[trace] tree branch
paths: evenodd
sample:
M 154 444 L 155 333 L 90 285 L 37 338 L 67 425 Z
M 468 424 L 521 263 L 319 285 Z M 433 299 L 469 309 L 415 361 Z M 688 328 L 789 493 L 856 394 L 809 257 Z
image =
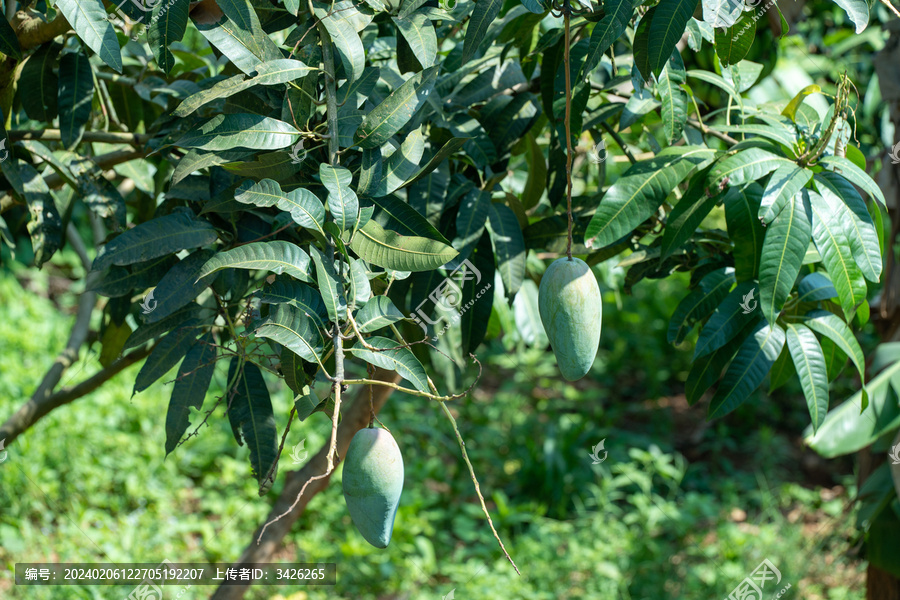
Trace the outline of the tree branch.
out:
M 262 525 L 253 535 L 249 544 L 233 566 L 239 568 L 242 564 L 270 562 L 281 547 L 281 542 L 301 515 L 312 498 L 327 487 L 331 476 L 320 477 L 326 470 L 331 443 L 329 439 L 301 470 L 287 472 L 284 487 L 264 522 L 270 524 L 261 537 Z M 368 425 L 372 409 L 377 413 L 383 406 L 393 390 L 382 386 L 367 386 L 361 388 L 343 414 L 337 433 L 337 454 L 344 456 L 355 433 Z M 212 596 L 212 600 L 241 600 L 249 588 L 250 583 L 244 585 L 221 585 Z M 377 369 L 374 378 L 380 381 L 395 383 L 401 379 L 395 372 Z M 274 518 L 288 511 L 284 518 L 274 522 Z M 305 486 L 306 490 L 301 497 L 300 492 Z M 292 507 L 299 495 L 299 501 Z
M 107 367 L 99 371 L 89 378 L 74 386 L 62 388 L 55 393 L 42 397 L 34 397 L 16 411 L 0 428 L 0 439 L 5 439 L 7 446 L 44 416 L 56 408 L 71 402 L 93 391 L 126 368 L 148 356 L 153 349 L 152 345 L 127 354 L 118 359 Z
M 153 136 L 146 134 L 137 134 L 121 132 L 89 131 L 85 131 L 82 137 L 82 142 L 125 143 L 140 146 L 147 142 Z M 35 130 L 8 130 L 8 136 L 11 141 L 26 140 L 61 141 L 61 133 L 59 129 L 39 129 Z

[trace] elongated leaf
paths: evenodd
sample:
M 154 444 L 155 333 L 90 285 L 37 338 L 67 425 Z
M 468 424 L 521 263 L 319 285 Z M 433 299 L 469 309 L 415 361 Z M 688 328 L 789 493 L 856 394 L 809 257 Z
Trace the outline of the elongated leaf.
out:
M 719 198 L 718 194 L 709 195 L 706 180 L 709 168 L 694 177 L 688 190 L 669 215 L 663 235 L 661 247 L 661 259 L 664 260 L 670 256 L 672 252 L 687 241 L 716 204 Z M 729 193 L 737 193 L 737 190 L 729 190 Z
M 825 358 L 818 340 L 811 330 L 804 325 L 791 323 L 787 325 L 787 345 L 800 380 L 810 413 L 813 431 L 817 430 L 825 418 L 829 402 L 828 382 Z
M 715 310 L 701 331 L 696 346 L 694 356 L 695 360 L 714 351 L 728 343 L 743 329 L 749 324 L 760 318 L 759 311 L 755 310 L 757 306 L 757 302 L 754 298 L 757 287 L 754 282 L 747 281 L 738 285 L 730 292 Z
M 864 277 L 853 256 L 843 223 L 838 220 L 838 216 L 832 213 L 828 203 L 818 194 L 813 191 L 810 195 L 813 222 L 812 235 L 822 261 L 837 292 L 845 316 L 849 321 L 855 313 L 857 307 L 866 299 L 867 289 Z
M 855 26 L 855 33 L 862 33 L 868 25 L 869 15 L 869 6 L 866 0 L 833 0 L 836 4 L 845 10 L 850 20 Z
M 166 416 L 166 437 L 165 448 L 167 456 L 174 450 L 190 425 L 190 408 L 201 409 L 215 369 L 216 348 L 211 334 L 208 334 L 189 350 L 180 367 L 172 392 Z
M 781 166 L 794 164 L 787 159 L 760 148 L 747 148 L 717 163 L 710 174 L 710 181 L 722 188 L 725 184 L 733 186 L 760 180 L 766 175 Z
M 709 412 L 710 419 L 726 415 L 742 404 L 761 383 L 780 354 L 785 342 L 785 332 L 776 324 L 772 324 L 762 321 L 756 327 L 753 332 L 741 345 L 735 357 L 729 366 L 717 390 L 710 403 Z
M 770 371 L 769 392 L 770 394 L 787 383 L 791 379 L 796 375 L 796 370 L 794 366 L 793 360 L 787 347 L 785 346 Z
M 414 75 L 391 93 L 387 98 L 366 115 L 354 136 L 354 143 L 363 148 L 379 147 L 385 143 L 408 122 L 423 103 L 432 90 L 439 67 L 431 67 Z
M 595 26 L 591 34 L 588 53 L 584 62 L 581 73 L 581 78 L 585 77 L 596 68 L 603 56 L 616 40 L 621 37 L 631 20 L 633 9 L 632 0 L 611 0 L 603 3 L 605 15 Z
M 415 389 L 424 392 L 430 392 L 427 377 L 423 366 L 415 356 L 410 349 L 391 339 L 377 336 L 366 339 L 367 344 L 381 350 L 377 351 L 368 350 L 359 344 L 349 350 L 352 355 L 378 367 L 394 371 L 412 384 Z
M 92 70 L 87 56 L 79 53 L 64 53 L 60 61 L 59 90 L 58 98 L 60 133 L 62 142 L 67 149 L 72 149 L 80 142 L 91 115 L 91 103 L 94 91 Z
M 351 259 L 349 270 L 349 274 L 350 292 L 349 297 L 350 303 L 350 309 L 354 310 L 358 307 L 364 305 L 372 296 L 371 285 L 369 281 L 369 271 L 364 261 L 356 259 Z
M 685 384 L 685 395 L 689 405 L 693 406 L 713 384 L 719 380 L 723 370 L 733 358 L 740 347 L 754 330 L 757 322 L 749 323 L 734 339 L 732 344 L 728 344 L 693 362 Z
M 264 62 L 280 60 L 285 57 L 261 27 L 257 16 L 248 0 L 228 0 L 233 6 L 228 7 L 232 15 L 241 12 L 242 16 L 238 17 L 242 22 L 237 23 L 224 14 L 214 24 L 202 19 L 195 20 L 195 24 L 202 35 L 240 70 L 250 76 Z M 245 8 L 238 8 L 236 3 L 242 3 Z
M 433 239 L 442 243 L 449 244 L 445 237 L 422 215 L 408 204 L 398 199 L 394 196 L 388 196 L 374 199 L 375 211 L 372 218 L 380 224 L 383 228 L 398 232 L 403 235 L 418 236 Z
M 502 0 L 479 0 L 476 4 L 466 30 L 463 48 L 461 64 L 465 64 L 474 57 L 485 36 L 489 27 L 499 14 L 503 4 Z
M 343 231 L 351 230 L 356 226 L 359 216 L 359 201 L 355 192 L 349 187 L 352 181 L 352 175 L 350 171 L 341 167 L 334 167 L 322 162 L 319 166 L 319 175 L 322 183 L 328 191 L 328 197 L 327 201 L 328 209 L 339 228 Z
M 27 163 L 20 163 L 15 159 L 11 161 L 0 161 L 3 172 L 16 194 L 27 205 L 30 218 L 27 228 L 34 252 L 35 265 L 39 268 L 63 245 L 63 228 L 62 219 L 48 185 L 34 167 Z
M 354 81 L 362 75 L 365 67 L 365 50 L 359 35 L 350 20 L 344 18 L 340 12 L 336 12 L 322 19 L 322 23 L 327 30 L 336 48 L 349 80 Z
M 283 192 L 278 182 L 271 179 L 263 179 L 257 183 L 248 180 L 239 186 L 235 192 L 235 200 L 242 203 L 263 207 L 274 206 L 290 214 L 294 222 L 301 226 L 319 232 L 324 238 L 325 209 L 320 200 L 311 192 L 302 188 L 295 189 L 290 192 Z
M 287 276 L 282 275 L 277 277 L 273 283 L 265 285 L 258 295 L 260 302 L 270 304 L 288 304 L 297 308 L 314 320 L 317 326 L 325 329 L 328 313 L 320 293 L 315 289 Z
M 274 307 L 267 320 L 262 323 L 254 332 L 256 336 L 272 340 L 285 347 L 307 362 L 321 364 L 321 356 L 323 352 L 323 339 L 313 319 L 301 310 L 287 304 L 279 304 Z
M 230 363 L 228 381 L 235 381 L 230 405 L 227 410 L 230 424 L 236 440 L 241 446 L 245 441 L 250 451 L 250 461 L 252 469 L 260 485 L 260 495 L 264 494 L 271 486 L 271 481 L 266 482 L 265 477 L 275 464 L 278 447 L 278 437 L 274 414 L 267 386 L 259 367 L 252 363 L 241 363 L 241 357 L 236 356 Z M 272 480 L 276 477 L 273 471 Z
M 727 295 L 735 281 L 734 269 L 728 268 L 722 268 L 711 272 L 701 279 L 697 288 L 685 297 L 676 308 L 670 320 L 667 335 L 668 343 L 680 344 L 697 323 L 706 318 Z
M 104 269 L 112 265 L 127 265 L 156 258 L 182 250 L 204 246 L 213 243 L 217 238 L 217 233 L 213 226 L 205 220 L 196 218 L 191 211 L 180 210 L 141 224 L 123 233 L 106 244 L 98 254 L 92 266 L 92 270 L 96 271 Z
M 211 250 L 202 249 L 194 252 L 183 260 L 175 264 L 163 277 L 155 287 L 153 299 L 157 303 L 155 308 L 145 316 L 145 323 L 152 323 L 160 321 L 191 302 L 207 287 L 212 283 L 213 275 L 202 278 L 197 277 L 204 264 L 216 253 Z
M 267 117 L 243 113 L 217 115 L 195 130 L 185 134 L 174 145 L 185 148 L 195 148 L 209 150 L 229 150 L 235 148 L 266 149 L 273 150 L 291 146 L 299 137 L 301 133 L 288 123 Z
M 865 358 L 859 344 L 848 326 L 837 316 L 825 310 L 813 310 L 805 316 L 804 323 L 810 329 L 832 340 L 840 350 L 849 357 L 856 367 L 861 381 L 865 385 Z
M 411 14 L 404 18 L 392 17 L 400 32 L 412 50 L 421 66 L 425 68 L 433 66 L 437 53 L 437 39 L 433 25 L 423 14 L 417 12 Z
M 22 49 L 15 32 L 7 20 L 4 18 L 0 20 L 0 52 L 5 55 L 14 58 L 18 61 L 22 61 Z
M 349 245 L 361 258 L 374 265 L 399 271 L 428 271 L 442 266 L 457 256 L 458 252 L 444 243 L 418 236 L 404 236 L 383 228 L 373 220 L 357 231 Z
M 109 66 L 117 72 L 122 73 L 122 60 L 118 40 L 112 25 L 108 20 L 106 11 L 101 0 L 57 0 L 54 7 L 61 12 L 80 38 Z M 88 56 L 81 55 L 86 62 Z
M 743 281 L 756 278 L 759 272 L 761 253 L 765 234 L 765 230 L 757 217 L 763 191 L 759 185 L 753 183 L 741 189 L 733 187 L 723 197 L 728 233 L 734 244 L 733 256 L 734 256 L 736 277 L 738 281 Z
M 511 209 L 504 205 L 496 203 L 490 203 L 489 221 L 494 251 L 497 258 L 497 265 L 508 297 L 515 295 L 520 288 L 525 276 L 526 264 L 526 251 L 524 239 L 517 217 Z
M 658 4 L 650 9 L 642 18 L 635 33 L 634 50 L 635 63 L 645 80 L 650 80 L 651 73 L 658 76 L 675 49 L 676 45 L 682 36 L 699 0 L 661 0 Z
M 818 164 L 830 170 L 835 172 L 860 188 L 870 196 L 886 206 L 885 198 L 882 191 L 866 172 L 845 157 L 833 156 L 819 158 Z
M 175 65 L 175 57 L 168 49 L 172 44 L 182 40 L 187 28 L 190 0 L 171 0 L 165 3 L 160 2 L 153 8 L 152 16 L 147 29 L 148 42 L 160 68 L 166 73 L 170 73 Z
M 143 391 L 164 375 L 183 359 L 194 344 L 199 333 L 198 329 L 189 322 L 166 335 L 154 348 L 144 363 L 135 380 L 133 394 Z
M 542 150 L 535 139 L 533 134 L 529 133 L 526 137 L 528 145 L 528 150 L 526 156 L 528 171 L 528 178 L 521 199 L 521 204 L 525 210 L 529 210 L 539 203 L 544 191 L 545 185 L 547 181 L 547 164 Z
M 774 324 L 784 305 L 792 289 L 801 267 L 811 238 L 810 210 L 807 190 L 797 193 L 767 229 L 762 249 L 759 281 L 761 309 L 768 322 Z
M 462 272 L 462 294 L 456 315 L 450 317 L 450 325 L 458 319 L 459 323 L 461 348 L 463 355 L 475 353 L 485 337 L 493 307 L 494 288 L 492 284 L 495 280 L 494 257 L 488 233 L 485 232 L 468 260 L 473 269 L 467 265 L 458 272 Z
M 58 75 L 53 69 L 62 46 L 54 41 L 40 46 L 32 55 L 28 57 L 22 67 L 21 75 L 18 84 L 19 96 L 26 114 L 32 119 L 44 122 L 51 122 L 58 114 Z
M 878 283 L 882 269 L 882 259 L 878 234 L 865 203 L 850 183 L 841 176 L 831 172 L 824 172 L 815 175 L 815 182 L 822 198 L 826 201 L 831 213 L 844 227 L 844 232 L 848 238 L 852 256 L 866 279 Z
M 828 300 L 837 296 L 837 292 L 832 283 L 824 273 L 816 272 L 808 275 L 802 279 L 798 286 L 798 302 L 811 302 L 824 300 Z
M 686 81 L 686 75 L 684 65 L 680 55 L 676 49 L 672 54 L 665 67 L 660 74 L 658 89 L 662 105 L 661 114 L 666 138 L 671 145 L 681 137 L 687 118 L 687 111 L 688 99 L 687 95 L 681 87 Z
M 716 52 L 723 66 L 735 65 L 746 57 L 755 38 L 756 30 L 756 20 L 752 12 L 745 12 L 731 25 L 724 29 L 715 27 L 715 40 Z
M 715 151 L 707 148 L 689 147 L 671 147 L 662 151 L 654 158 L 634 164 L 604 195 L 597 210 L 587 227 L 585 234 L 585 245 L 589 248 L 602 248 L 620 239 L 653 214 L 672 190 L 699 164 L 714 157 Z
M 252 79 L 248 79 L 244 74 L 238 74 L 218 82 L 209 88 L 193 94 L 184 99 L 179 105 L 173 113 L 176 117 L 185 117 L 191 114 L 202 106 L 217 99 L 226 98 L 238 93 L 249 88 L 254 84 Z
M 789 130 L 780 125 L 776 126 L 765 125 L 750 123 L 745 123 L 738 125 L 716 125 L 716 130 L 727 133 L 743 133 L 753 135 L 780 143 L 790 147 L 796 142 L 796 135 Z
M 728 28 L 735 24 L 742 14 L 744 3 L 740 0 L 702 0 L 703 21 L 711 28 Z
M 338 275 L 331 257 L 327 256 L 314 246 L 311 246 L 312 257 L 316 266 L 316 279 L 330 320 L 334 322 L 345 321 L 347 317 L 347 301 L 343 284 Z
M 451 267 L 455 267 L 469 256 L 481 238 L 485 228 L 491 205 L 490 193 L 483 190 L 473 189 L 462 199 L 456 219 L 456 235 L 452 245 L 460 252 Z
M 366 302 L 364 306 L 359 310 L 355 318 L 360 332 L 365 333 L 372 332 L 404 319 L 406 317 L 396 307 L 390 299 L 385 296 L 374 296 Z
M 771 223 L 795 194 L 812 179 L 813 172 L 792 163 L 778 167 L 771 175 L 762 197 L 758 216 L 767 224 Z
M 278 274 L 284 273 L 306 282 L 313 282 L 309 275 L 310 269 L 310 256 L 297 245 L 284 241 L 273 241 L 271 242 L 256 242 L 247 244 L 225 251 L 219 252 L 205 264 L 199 275 L 200 278 L 224 268 L 236 268 L 268 271 Z

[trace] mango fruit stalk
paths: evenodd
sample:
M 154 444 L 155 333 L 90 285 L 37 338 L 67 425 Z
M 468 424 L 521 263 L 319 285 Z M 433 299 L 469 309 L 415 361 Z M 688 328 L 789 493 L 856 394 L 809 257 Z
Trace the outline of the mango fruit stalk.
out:
M 602 302 L 598 284 L 588 265 L 580 259 L 563 257 L 553 262 L 544 274 L 539 287 L 539 313 L 563 377 L 569 381 L 575 381 L 587 374 L 593 364 L 598 348 L 601 330 Z
M 403 462 L 399 447 L 391 434 L 384 429 L 366 428 L 357 432 L 351 441 L 345 457 L 343 471 L 343 493 L 352 521 L 362 536 L 372 545 L 378 548 L 386 548 L 390 541 L 404 481 Z

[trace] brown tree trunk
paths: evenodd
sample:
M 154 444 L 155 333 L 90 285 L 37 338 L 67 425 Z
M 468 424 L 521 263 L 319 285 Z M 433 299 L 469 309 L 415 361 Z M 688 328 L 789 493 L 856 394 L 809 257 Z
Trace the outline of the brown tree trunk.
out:
M 282 541 L 312 498 L 327 487 L 331 476 L 311 482 L 292 512 L 267 528 L 261 542 L 257 544 L 262 525 L 254 532 L 251 542 L 232 566 L 239 569 L 242 564 L 269 562 L 281 546 Z M 369 424 L 372 407 L 377 414 L 394 389 L 384 386 L 361 387 L 350 407 L 342 412 L 342 419 L 338 429 L 337 442 L 338 456 L 342 459 L 355 433 Z M 285 485 L 264 523 L 268 523 L 290 509 L 307 480 L 326 471 L 326 459 L 329 443 L 326 443 L 301 470 L 287 472 Z M 246 585 L 221 585 L 211 597 L 212 600 L 241 600 L 250 586 Z M 400 378 L 395 372 L 377 369 L 374 378 L 383 381 L 398 382 Z

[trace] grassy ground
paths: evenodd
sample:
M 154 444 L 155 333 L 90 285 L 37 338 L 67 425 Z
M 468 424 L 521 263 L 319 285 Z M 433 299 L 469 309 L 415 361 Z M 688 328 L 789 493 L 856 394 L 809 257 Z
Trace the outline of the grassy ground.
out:
M 800 448 L 799 435 L 809 416 L 795 388 L 768 399 L 765 395 L 723 420 L 705 424 L 705 406 L 689 408 L 680 394 L 688 355 L 665 345 L 666 316 L 679 298 L 663 287 L 640 286 L 615 312 L 613 298 L 608 299 L 602 350 L 591 382 L 562 387 L 552 360 L 538 351 L 509 352 L 497 342 L 482 353 L 487 373 L 474 396 L 457 404 L 455 412 L 500 533 L 523 574 L 518 577 L 500 552 L 482 516 L 452 432 L 436 409 L 420 399 L 393 396 L 381 415 L 404 451 L 406 482 L 392 543 L 385 551 L 369 547 L 350 524 L 340 491 L 340 474 L 311 504 L 292 532 L 278 561 L 337 562 L 338 585 L 333 588 L 254 588 L 247 598 L 332 599 L 439 599 L 453 590 L 456 598 L 591 599 L 724 598 L 765 558 L 781 570 L 781 583 L 764 588 L 768 598 L 790 583 L 785 599 L 863 599 L 864 565 L 855 556 L 852 464 L 818 462 Z M 17 587 L 11 579 L 15 562 L 227 562 L 240 555 L 280 487 L 281 479 L 267 497 L 259 499 L 244 448 L 237 448 L 221 411 L 201 433 L 164 459 L 164 415 L 169 391 L 161 382 L 131 398 L 135 366 L 94 394 L 53 412 L 15 442 L 0 470 L 0 597 L 16 600 L 126 598 L 128 587 Z M 28 282 L 28 294 L 8 271 L 0 271 L 0 418 L 5 418 L 30 394 L 66 338 L 71 322 L 71 297 L 52 295 L 58 304 L 45 297 L 53 282 L 44 277 Z M 323 443 L 330 423 L 318 413 L 292 430 L 288 442 L 315 450 Z M 289 409 L 290 395 L 272 385 L 273 402 L 282 427 Z M 65 375 L 74 382 L 99 368 L 92 354 Z M 605 439 L 606 461 L 592 465 L 591 447 Z M 208 598 L 213 587 L 191 587 L 180 598 Z M 213 393 L 224 384 L 224 373 L 216 372 Z M 167 588 L 165 598 L 175 598 L 179 588 Z

